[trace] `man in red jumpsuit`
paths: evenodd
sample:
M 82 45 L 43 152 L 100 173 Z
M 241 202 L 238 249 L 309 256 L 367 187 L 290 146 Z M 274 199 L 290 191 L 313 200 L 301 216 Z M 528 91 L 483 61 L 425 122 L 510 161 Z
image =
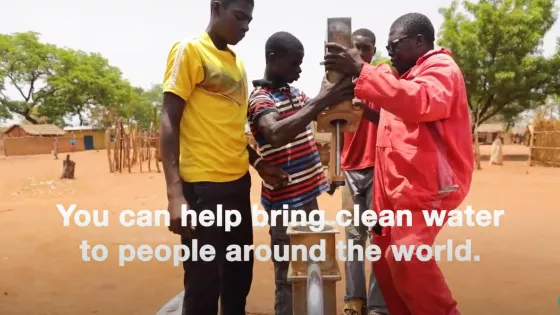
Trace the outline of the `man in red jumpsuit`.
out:
M 407 246 L 433 245 L 441 226 L 427 226 L 422 214 L 422 209 L 451 210 L 458 208 L 470 190 L 474 161 L 468 103 L 465 84 L 460 70 L 446 49 L 434 49 L 434 27 L 426 16 L 413 12 L 398 18 L 391 27 L 387 49 L 396 73 L 385 65 L 375 67 L 364 63 L 356 49 L 348 49 L 336 44 L 328 43 L 326 48 L 338 48 L 342 52 L 326 54 L 325 61 L 326 70 L 342 72 L 355 77 L 355 97 L 371 102 L 376 109 L 380 109 L 377 143 L 374 198 L 375 210 L 408 210 L 412 212 L 412 226 L 395 226 L 376 229 L 376 243 L 383 251 L 382 257 L 374 263 L 374 270 L 391 315 L 458 315 L 457 303 L 454 299 L 439 268 L 434 260 L 422 262 L 415 257 L 410 261 L 396 261 L 390 250 L 390 245 Z

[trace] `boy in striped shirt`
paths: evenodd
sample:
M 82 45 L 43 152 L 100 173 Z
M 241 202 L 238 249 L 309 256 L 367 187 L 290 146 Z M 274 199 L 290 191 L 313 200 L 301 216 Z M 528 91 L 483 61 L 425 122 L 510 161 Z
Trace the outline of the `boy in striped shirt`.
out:
M 266 58 L 265 79 L 253 81 L 254 89 L 249 98 L 248 118 L 251 131 L 258 145 L 261 156 L 268 164 L 279 167 L 290 174 L 291 183 L 281 188 L 274 189 L 263 181 L 261 196 L 261 203 L 266 211 L 277 210 L 302 210 L 309 212 L 318 208 L 317 197 L 329 189 L 311 126 L 311 123 L 323 109 L 346 100 L 352 100 L 354 86 L 350 77 L 334 84 L 324 81 L 319 94 L 315 99 L 310 99 L 300 90 L 289 84 L 299 79 L 304 52 L 303 46 L 299 40 L 288 32 L 279 32 L 272 35 L 265 44 Z M 274 261 L 275 269 L 276 294 L 275 309 L 276 315 L 292 315 L 292 294 L 291 285 L 287 278 L 289 261 Z M 283 225 L 283 216 L 276 216 L 270 227 L 271 245 L 279 250 L 279 257 L 284 257 L 283 245 L 289 245 L 289 238 L 286 234 L 287 226 Z

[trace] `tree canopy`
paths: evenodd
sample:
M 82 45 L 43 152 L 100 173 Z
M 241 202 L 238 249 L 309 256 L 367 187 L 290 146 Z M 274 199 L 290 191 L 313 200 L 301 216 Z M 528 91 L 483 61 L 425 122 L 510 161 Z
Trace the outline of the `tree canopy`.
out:
M 553 0 L 481 0 L 477 2 L 463 1 L 461 9 L 459 1 L 454 0 L 450 6 L 439 10 L 445 19 L 439 33 L 438 44 L 451 50 L 454 58 L 461 68 L 465 79 L 469 100 L 469 105 L 473 113 L 480 111 L 479 121 L 474 114 L 475 124 L 480 124 L 497 115 L 506 121 L 513 121 L 521 112 L 538 106 L 544 103 L 550 95 L 558 95 L 560 90 L 560 38 L 558 42 L 556 53 L 551 57 L 542 56 L 542 44 L 545 34 L 551 29 L 557 18 Z
M 479 124 L 497 116 L 509 122 L 514 121 L 521 112 L 541 106 L 551 98 L 560 95 L 560 38 L 554 56 L 542 56 L 542 40 L 556 21 L 555 0 L 481 0 L 477 2 L 454 0 L 449 7 L 439 10 L 445 19 L 439 31 L 438 44 L 451 50 L 454 58 L 462 69 L 469 97 L 469 106 L 474 115 L 475 124 Z M 154 108 L 158 114 L 161 108 L 162 92 L 161 86 L 155 85 L 148 89 L 132 86 L 123 76 L 120 70 L 99 54 L 64 48 L 41 42 L 37 32 L 0 34 L 0 116 L 0 120 L 12 118 L 15 113 L 32 123 L 48 122 L 63 125 L 66 118 L 77 116 L 81 124 L 108 125 L 107 113 L 132 119 L 147 128 L 153 118 Z M 374 58 L 372 64 L 391 63 L 379 53 Z M 15 91 L 16 96 L 9 98 L 7 90 Z
M 27 33 L 0 34 L 0 96 L 0 119 L 12 118 L 14 114 L 19 114 L 26 120 L 34 124 L 46 122 L 64 125 L 65 118 L 77 116 L 81 125 L 92 124 L 108 124 L 102 121 L 105 113 L 111 112 L 134 120 L 143 126 L 148 126 L 152 118 L 153 106 L 161 102 L 161 90 L 157 85 L 146 91 L 141 88 L 134 87 L 123 77 L 119 68 L 110 65 L 107 59 L 97 53 L 88 53 L 81 51 L 58 47 L 54 45 L 40 42 L 38 32 L 25 32 Z M 5 91 L 9 87 L 17 91 L 18 97 L 10 98 Z
M 377 51 L 372 60 L 371 64 L 375 66 L 378 65 L 383 64 L 387 64 L 392 67 L 392 65 L 390 59 L 391 58 L 385 57 L 378 51 Z

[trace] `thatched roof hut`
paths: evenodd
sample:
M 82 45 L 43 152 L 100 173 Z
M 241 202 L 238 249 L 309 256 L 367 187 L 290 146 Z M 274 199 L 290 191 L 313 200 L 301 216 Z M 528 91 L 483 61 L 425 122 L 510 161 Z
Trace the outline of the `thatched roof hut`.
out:
M 62 136 L 67 133 L 54 124 L 15 124 L 8 128 L 3 134 L 8 137 L 15 137 L 38 136 L 52 137 L 55 136 Z
M 495 133 L 504 132 L 505 130 L 505 126 L 501 123 L 485 123 L 478 126 L 477 130 L 479 134 L 482 133 Z

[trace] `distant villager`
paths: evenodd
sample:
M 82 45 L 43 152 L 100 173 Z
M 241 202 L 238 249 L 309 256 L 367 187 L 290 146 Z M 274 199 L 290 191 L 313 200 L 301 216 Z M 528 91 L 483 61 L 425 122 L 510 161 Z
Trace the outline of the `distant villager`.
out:
M 502 144 L 501 137 L 499 136 L 493 141 L 492 146 L 490 160 L 490 165 L 502 165 L 503 163 L 503 157 Z

